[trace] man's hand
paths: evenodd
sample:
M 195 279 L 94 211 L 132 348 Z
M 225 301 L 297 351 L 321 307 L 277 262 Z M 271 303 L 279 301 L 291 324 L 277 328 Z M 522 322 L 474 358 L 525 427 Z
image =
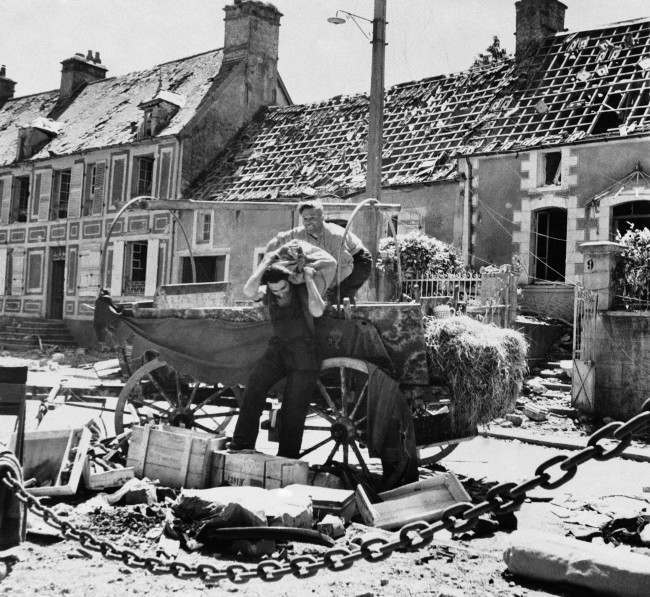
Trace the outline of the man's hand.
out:
M 265 261 L 267 265 L 269 265 L 277 261 L 279 258 L 277 251 L 271 251 L 264 256 L 264 261 Z

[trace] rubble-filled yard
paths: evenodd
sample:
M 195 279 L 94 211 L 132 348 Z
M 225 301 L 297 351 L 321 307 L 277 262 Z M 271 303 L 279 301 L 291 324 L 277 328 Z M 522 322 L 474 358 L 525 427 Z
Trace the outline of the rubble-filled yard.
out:
M 269 466 L 278 459 L 255 453 L 228 455 L 214 439 L 200 445 L 223 456 L 221 461 L 212 457 L 209 469 L 200 469 L 196 440 L 173 432 L 180 448 L 173 454 L 158 453 L 155 434 L 168 433 L 158 426 L 144 432 L 151 451 L 131 449 L 127 460 L 110 427 L 111 413 L 79 408 L 79 400 L 92 405 L 93 395 L 114 395 L 119 382 L 111 368 L 111 355 L 79 352 L 21 355 L 28 358 L 34 399 L 30 401 L 28 429 L 34 430 L 39 415 L 44 429 L 80 425 L 84 430 L 74 441 L 66 474 L 55 480 L 31 481 L 36 493 L 50 494 L 53 485 L 71 486 L 78 453 L 87 449 L 86 467 L 79 467 L 78 485 L 71 494 L 43 498 L 63 520 L 120 550 L 130 550 L 143 557 L 190 564 L 211 564 L 221 569 L 229 565 L 255 566 L 265 557 L 285 561 L 300 555 L 319 555 L 334 547 L 353 549 L 371 535 L 392 539 L 391 515 L 406 516 L 406 507 L 417 507 L 425 517 L 432 504 L 447 505 L 455 499 L 479 503 L 497 483 L 528 479 L 539 464 L 557 452 L 547 448 L 483 436 L 462 444 L 438 465 L 420 469 L 418 492 L 399 496 L 384 494 L 384 511 L 377 502 L 366 512 L 360 506 L 359 490 L 340 488 L 333 474 L 314 475 L 305 465 Z M 581 466 L 575 479 L 556 491 L 533 490 L 517 514 L 483 516 L 476 529 L 453 536 L 447 531 L 439 531 L 430 545 L 417 551 L 397 551 L 385 561 L 372 564 L 361 560 L 345 572 L 322 571 L 310 578 L 300 580 L 290 575 L 273 584 L 254 579 L 242 586 L 224 579 L 208 586 L 203 581 L 156 574 L 101 555 L 92 546 L 61 537 L 56 530 L 29 514 L 27 541 L 0 555 L 0 594 L 17 595 L 213 594 L 234 593 L 268 596 L 306 594 L 347 596 L 402 595 L 466 596 L 505 595 L 588 595 L 570 584 L 547 584 L 511 574 L 503 556 L 519 531 L 541 531 L 558 540 L 567 537 L 587 549 L 606 548 L 614 561 L 650 555 L 650 480 L 647 463 L 615 460 Z M 528 379 L 515 412 L 500 421 L 503 433 L 520 428 L 544 436 L 548 431 L 584 438 L 590 423 L 562 410 L 566 398 L 558 397 L 555 416 L 550 384 L 567 384 L 560 371 L 540 371 L 536 379 Z M 183 483 L 148 481 L 147 476 L 160 477 L 164 458 L 175 458 L 182 463 L 183 454 L 188 457 Z M 257 473 L 260 487 L 237 486 Z M 62 384 L 56 398 L 42 390 Z M 196 489 L 179 489 L 191 478 Z M 230 486 L 209 487 L 229 479 Z M 516 559 L 509 550 L 511 566 L 516 567 Z M 261 474 L 252 465 L 264 463 Z M 425 490 L 436 487 L 435 498 Z M 91 478 L 97 489 L 88 489 Z

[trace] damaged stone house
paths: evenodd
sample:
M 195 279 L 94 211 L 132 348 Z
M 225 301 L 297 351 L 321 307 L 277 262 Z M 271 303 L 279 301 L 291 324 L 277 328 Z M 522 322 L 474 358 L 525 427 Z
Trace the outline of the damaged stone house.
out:
M 92 303 L 101 282 L 126 300 L 152 295 L 158 285 L 175 277 L 180 280 L 188 266 L 187 257 L 172 254 L 176 230 L 168 211 L 129 211 L 116 223 L 107 255 L 106 280 L 99 281 L 100 248 L 118 209 L 132 197 L 147 195 L 162 199 L 177 199 L 186 186 L 263 105 L 288 105 L 291 101 L 277 71 L 280 12 L 266 3 L 237 0 L 225 9 L 225 47 L 111 78 L 98 53 L 76 54 L 62 61 L 60 89 L 14 98 L 15 83 L 3 65 L 0 74 L 0 315 L 4 316 L 62 318 L 82 342 L 90 329 L 91 313 L 83 304 Z M 201 267 L 210 269 L 214 278 L 227 277 L 227 254 L 212 250 L 202 256 Z
M 615 187 L 605 198 L 595 198 L 637 169 L 650 170 L 650 18 L 623 22 L 583 31 L 566 32 L 564 25 L 565 5 L 557 0 L 520 0 L 516 2 L 516 52 L 509 57 L 496 41 L 467 71 L 398 84 L 385 93 L 382 200 L 400 205 L 399 230 L 418 229 L 456 245 L 472 266 L 509 263 L 515 258 L 522 266 L 521 282 L 530 303 L 552 303 L 566 319 L 572 316 L 573 283 L 581 279 L 582 257 L 577 248 L 585 240 L 609 239 L 630 222 L 647 223 L 650 212 L 650 189 L 637 186 L 632 198 Z M 222 203 L 291 201 L 313 192 L 351 201 L 364 197 L 368 96 L 337 96 L 319 103 L 268 108 L 245 128 L 187 189 L 186 197 Z M 248 233 L 260 236 L 256 226 L 248 226 Z

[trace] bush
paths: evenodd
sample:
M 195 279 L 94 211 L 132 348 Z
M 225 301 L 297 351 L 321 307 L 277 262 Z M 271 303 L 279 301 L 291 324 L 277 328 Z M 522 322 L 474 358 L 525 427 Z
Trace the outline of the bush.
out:
M 400 253 L 400 262 L 403 279 L 430 277 L 447 274 L 457 273 L 465 269 L 453 246 L 437 239 L 418 232 L 414 232 L 401 235 L 397 235 Z M 395 237 L 381 239 L 379 246 L 379 257 L 377 269 L 395 277 L 397 270 L 397 262 L 395 242 Z
M 638 229 L 633 226 L 623 235 L 617 234 L 616 241 L 624 245 L 625 249 L 614 273 L 615 283 L 622 293 L 637 300 L 644 301 L 650 301 L 650 232 L 649 228 Z M 634 307 L 634 302 L 629 306 Z

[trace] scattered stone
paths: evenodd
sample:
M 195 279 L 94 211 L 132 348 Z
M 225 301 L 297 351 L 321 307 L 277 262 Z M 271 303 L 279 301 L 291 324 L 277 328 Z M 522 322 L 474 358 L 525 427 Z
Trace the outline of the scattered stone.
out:
M 388 585 L 389 582 L 388 579 L 381 579 L 380 582 L 380 586 L 384 587 L 384 586 Z
M 531 393 L 541 395 L 545 393 L 547 389 L 545 385 L 539 381 L 535 379 L 531 379 L 524 382 L 524 387 Z
M 316 526 L 317 530 L 324 534 L 336 539 L 345 535 L 344 520 L 337 516 L 328 513 Z
M 506 428 L 510 428 L 514 426 L 514 425 L 511 421 L 507 420 L 506 420 L 501 423 L 500 424 L 501 427 Z
M 547 413 L 545 409 L 536 406 L 529 403 L 524 406 L 523 411 L 526 416 L 530 419 L 534 421 L 545 421 L 547 418 Z
M 521 415 L 513 413 L 508 413 L 510 414 L 506 414 L 506 420 L 512 423 L 515 427 L 520 427 L 523 423 L 525 418 Z
M 50 360 L 51 361 L 58 364 L 63 363 L 66 359 L 65 353 L 57 352 L 51 355 Z

